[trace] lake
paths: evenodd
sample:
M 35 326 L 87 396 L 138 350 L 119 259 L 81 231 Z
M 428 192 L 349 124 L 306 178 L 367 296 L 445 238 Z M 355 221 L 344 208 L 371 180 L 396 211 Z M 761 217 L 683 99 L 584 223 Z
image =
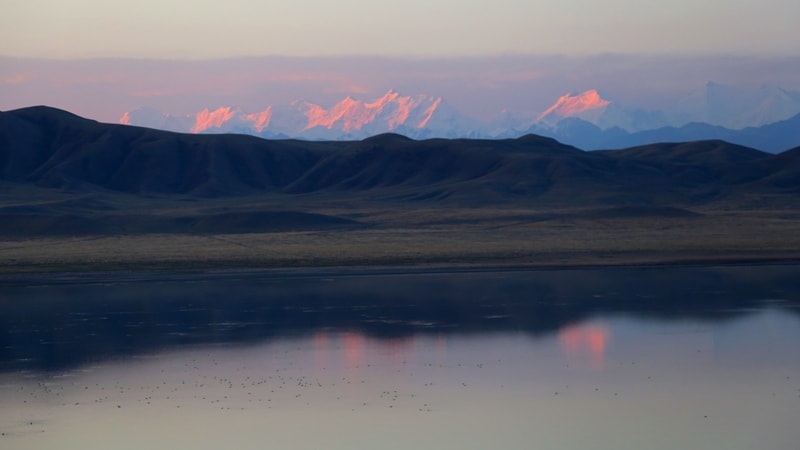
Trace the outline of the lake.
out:
M 353 269 L 168 273 L 70 274 L 1 277 L 0 284 L 0 448 L 19 449 L 222 449 L 361 449 L 727 449 L 795 449 L 800 436 L 800 265 L 657 267 L 554 270 Z

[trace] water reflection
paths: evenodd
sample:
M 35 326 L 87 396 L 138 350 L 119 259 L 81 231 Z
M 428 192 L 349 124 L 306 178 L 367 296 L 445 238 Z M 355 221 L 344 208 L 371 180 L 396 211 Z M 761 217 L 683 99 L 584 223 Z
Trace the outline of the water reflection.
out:
M 204 274 L 157 276 L 118 275 L 107 279 L 54 277 L 36 280 L 5 278 L 0 285 L 0 447 L 19 449 L 151 448 L 236 449 L 354 448 L 525 449 L 713 448 L 783 450 L 800 443 L 800 354 L 795 347 L 800 340 L 800 268 L 793 266 L 643 269 L 371 275 L 290 273 Z
M 596 324 L 572 324 L 561 328 L 558 332 L 559 340 L 567 356 L 572 364 L 583 364 L 588 360 L 592 369 L 599 371 L 603 369 L 606 348 L 610 339 L 610 333 L 604 326 Z
M 751 267 L 621 269 L 499 272 L 384 274 L 361 276 L 348 272 L 315 274 L 306 272 L 206 273 L 202 274 L 84 276 L 80 277 L 54 276 L 44 279 L 0 278 L 0 371 L 35 370 L 56 371 L 190 345 L 256 343 L 293 336 L 317 336 L 321 343 L 335 334 L 347 350 L 348 360 L 359 361 L 364 350 L 365 336 L 375 337 L 399 355 L 413 351 L 415 335 L 442 336 L 520 331 L 535 337 L 557 333 L 568 352 L 577 358 L 588 355 L 591 366 L 601 369 L 609 331 L 575 325 L 589 319 L 614 314 L 669 320 L 720 321 L 740 317 L 769 305 L 797 314 L 800 297 L 800 269 L 796 266 Z
M 510 330 L 482 333 L 429 332 L 386 338 L 355 331 L 321 330 L 310 335 L 276 338 L 249 344 L 207 344 L 171 349 L 59 371 L 0 373 L 0 447 L 19 449 L 151 448 L 236 449 L 353 448 L 562 449 L 566 448 L 671 450 L 675 448 L 788 449 L 800 441 L 796 418 L 800 416 L 800 356 L 795 347 L 800 338 L 800 318 L 784 311 L 768 308 L 719 323 L 692 319 L 657 321 L 622 315 L 605 315 L 565 327 L 563 333 L 540 335 Z M 597 336 L 603 336 L 603 370 L 575 363 L 574 347 L 583 358 L 595 351 Z

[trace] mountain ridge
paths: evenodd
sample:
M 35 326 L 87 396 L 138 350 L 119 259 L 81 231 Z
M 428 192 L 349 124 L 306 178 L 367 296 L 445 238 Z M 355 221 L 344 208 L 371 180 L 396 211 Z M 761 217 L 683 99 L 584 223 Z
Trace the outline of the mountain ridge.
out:
M 750 127 L 739 130 L 735 130 L 703 123 L 691 123 L 678 127 L 665 127 L 632 133 L 616 128 L 604 130 L 583 119 L 572 117 L 561 120 L 554 128 L 544 129 L 533 127 L 525 132 L 534 132 L 555 138 L 587 150 L 619 149 L 635 146 L 653 144 L 661 142 L 680 142 L 717 139 L 774 153 L 780 152 L 800 145 L 800 113 L 791 118 L 759 127 Z
M 258 111 L 247 111 L 232 105 L 204 109 L 191 115 L 171 115 L 146 106 L 125 112 L 120 119 L 120 123 L 179 132 L 206 133 L 242 133 L 268 138 L 297 138 L 309 140 L 356 140 L 386 132 L 400 133 L 416 139 L 439 138 L 511 138 L 530 133 L 552 136 L 561 141 L 587 149 L 620 148 L 668 140 L 688 141 L 720 138 L 775 152 L 800 144 L 800 131 L 775 125 L 800 114 L 800 95 L 774 86 L 740 89 L 709 82 L 705 87 L 692 93 L 661 110 L 630 108 L 604 97 L 595 89 L 563 95 L 541 113 L 533 115 L 505 114 L 488 121 L 481 121 L 462 115 L 442 98 L 423 94 L 408 96 L 391 89 L 378 98 L 363 100 L 348 96 L 328 107 L 304 100 L 268 106 Z
M 738 258 L 787 258 L 786 241 L 795 235 L 800 200 L 800 146 L 776 155 L 718 140 L 650 145 L 627 149 L 588 152 L 537 134 L 505 139 L 412 139 L 397 133 L 378 134 L 362 140 L 332 141 L 275 140 L 240 134 L 193 134 L 98 122 L 45 106 L 0 113 L 0 240 L 5 243 L 3 270 L 98 270 L 165 267 L 275 267 L 327 265 L 501 263 L 550 264 L 573 260 L 582 264 L 715 259 L 721 255 Z
M 193 115 L 175 116 L 161 112 L 153 108 L 145 107 L 124 113 L 120 120 L 120 124 L 146 126 L 152 128 L 181 132 L 203 133 L 238 132 L 266 137 L 287 136 L 321 140 L 330 139 L 341 140 L 363 138 L 376 134 L 401 130 L 406 134 L 419 137 L 432 133 L 447 134 L 460 133 L 446 128 L 454 123 L 471 124 L 471 120 L 460 115 L 447 105 L 442 98 L 424 95 L 404 96 L 391 89 L 382 96 L 372 101 L 359 100 L 348 96 L 327 108 L 313 102 L 301 100 L 285 105 L 270 105 L 261 111 L 247 112 L 236 106 L 221 106 L 215 109 L 206 108 Z M 440 115 L 446 123 L 438 125 Z M 461 125 L 459 129 L 465 129 L 467 125 Z
M 797 151 L 774 155 L 721 141 L 704 141 L 643 147 L 617 151 L 587 152 L 544 136 L 528 135 L 512 139 L 437 139 L 415 140 L 396 134 L 383 134 L 359 141 L 312 142 L 296 140 L 269 140 L 240 134 L 182 134 L 139 127 L 100 123 L 49 107 L 35 107 L 0 113 L 0 175 L 3 181 L 60 189 L 102 189 L 134 195 L 148 194 L 216 196 L 321 194 L 364 195 L 371 197 L 445 198 L 466 204 L 525 202 L 622 205 L 639 204 L 695 204 L 743 195 L 751 187 L 770 190 L 754 181 L 767 179 L 780 170 L 798 171 L 796 166 L 769 162 L 791 158 Z M 687 176 L 675 179 L 676 172 Z

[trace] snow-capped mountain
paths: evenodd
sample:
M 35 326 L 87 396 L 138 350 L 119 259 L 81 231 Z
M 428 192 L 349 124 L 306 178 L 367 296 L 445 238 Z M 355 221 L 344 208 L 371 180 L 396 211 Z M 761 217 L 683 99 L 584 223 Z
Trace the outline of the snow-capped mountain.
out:
M 128 125 L 134 125 L 177 132 L 190 132 L 194 125 L 194 119 L 190 116 L 169 115 L 150 107 L 143 107 L 132 111 L 124 113 L 120 119 L 120 123 Z
M 792 92 L 772 86 L 753 88 L 735 88 L 708 82 L 704 89 L 693 92 L 663 110 L 642 110 L 628 109 L 602 97 L 595 89 L 578 94 L 566 94 L 536 118 L 530 126 L 517 134 L 533 133 L 550 137 L 586 150 L 622 148 L 659 142 L 719 139 L 768 151 L 782 151 L 800 144 L 800 129 L 795 126 L 800 118 L 800 93 Z
M 731 87 L 709 81 L 703 88 L 692 92 L 665 110 L 672 126 L 680 126 L 694 122 L 722 126 L 732 129 L 760 126 L 784 120 L 800 113 L 800 93 L 788 91 L 775 86 L 743 87 Z
M 632 137 L 663 136 L 655 131 L 674 128 L 684 134 L 690 131 L 694 139 L 719 138 L 719 126 L 731 131 L 779 122 L 800 114 L 800 94 L 772 86 L 753 88 L 737 88 L 709 83 L 703 89 L 693 92 L 671 105 L 658 110 L 645 110 L 621 105 L 593 89 L 580 93 L 564 94 L 540 114 L 505 111 L 485 123 L 463 115 L 439 97 L 425 95 L 405 96 L 392 90 L 373 100 L 357 99 L 349 96 L 329 107 L 302 100 L 286 104 L 270 105 L 259 111 L 248 111 L 232 106 L 203 110 L 191 115 L 170 115 L 152 108 L 140 108 L 126 113 L 120 118 L 121 123 L 189 133 L 243 133 L 269 138 L 296 138 L 316 140 L 356 140 L 387 132 L 399 133 L 415 139 L 439 137 L 448 138 L 515 138 L 527 133 L 541 134 L 587 149 L 616 147 L 631 142 Z M 794 134 L 788 137 L 780 142 L 794 142 Z
M 536 127 L 543 129 L 556 127 L 559 122 L 568 118 L 576 118 L 590 123 L 603 130 L 615 128 L 620 128 L 629 132 L 633 132 L 661 127 L 668 124 L 663 114 L 655 111 L 647 111 L 639 109 L 628 109 L 602 97 L 597 90 L 592 89 L 579 94 L 569 93 L 562 96 L 551 106 L 536 118 L 535 123 Z
M 704 88 L 694 91 L 661 110 L 646 110 L 626 107 L 602 97 L 596 90 L 589 90 L 578 94 L 570 93 L 561 97 L 533 121 L 533 129 L 555 131 L 560 128 L 559 123 L 566 119 L 578 119 L 591 124 L 602 130 L 618 128 L 630 133 L 652 130 L 667 126 L 680 127 L 692 123 L 701 123 L 728 128 L 733 130 L 760 126 L 785 120 L 800 113 L 800 93 L 792 92 L 773 86 L 747 87 L 732 87 L 710 82 Z
M 347 97 L 329 108 L 306 101 L 297 101 L 287 105 L 272 105 L 259 112 L 247 112 L 235 107 L 221 107 L 214 110 L 205 109 L 192 116 L 174 116 L 149 108 L 141 108 L 124 114 L 120 123 L 191 133 L 234 132 L 260 135 L 265 137 L 286 136 L 313 139 L 359 139 L 386 132 L 397 132 L 413 137 L 456 137 L 473 135 L 480 126 L 478 122 L 461 115 L 441 98 L 423 95 L 405 96 L 391 90 L 375 101 L 365 101 Z
M 577 117 L 585 119 L 596 118 L 604 112 L 611 102 L 601 97 L 597 90 L 589 90 L 579 94 L 569 93 L 562 96 L 550 107 L 537 117 L 536 122 L 541 122 L 546 124 L 553 125 L 562 119 L 568 117 Z

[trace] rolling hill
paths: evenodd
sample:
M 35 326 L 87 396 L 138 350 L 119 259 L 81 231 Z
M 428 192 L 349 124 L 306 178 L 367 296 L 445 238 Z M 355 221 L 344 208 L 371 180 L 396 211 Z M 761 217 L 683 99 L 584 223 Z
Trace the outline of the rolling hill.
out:
M 641 146 L 623 150 L 587 152 L 535 134 L 504 140 L 446 139 L 412 140 L 396 134 L 383 134 L 359 141 L 311 142 L 292 140 L 266 140 L 251 136 L 230 134 L 204 135 L 176 133 L 132 126 L 99 123 L 48 107 L 34 107 L 0 113 L 0 181 L 3 187 L 0 234 L 74 233 L 83 230 L 88 233 L 184 232 L 197 233 L 243 232 L 361 226 L 357 218 L 325 214 L 326 206 L 356 203 L 391 208 L 425 205 L 456 207 L 597 208 L 640 213 L 714 205 L 792 207 L 798 203 L 794 195 L 800 188 L 800 148 L 775 155 L 718 140 Z M 252 206 L 255 199 L 270 198 L 270 208 Z M 179 200 L 181 206 L 164 206 Z

